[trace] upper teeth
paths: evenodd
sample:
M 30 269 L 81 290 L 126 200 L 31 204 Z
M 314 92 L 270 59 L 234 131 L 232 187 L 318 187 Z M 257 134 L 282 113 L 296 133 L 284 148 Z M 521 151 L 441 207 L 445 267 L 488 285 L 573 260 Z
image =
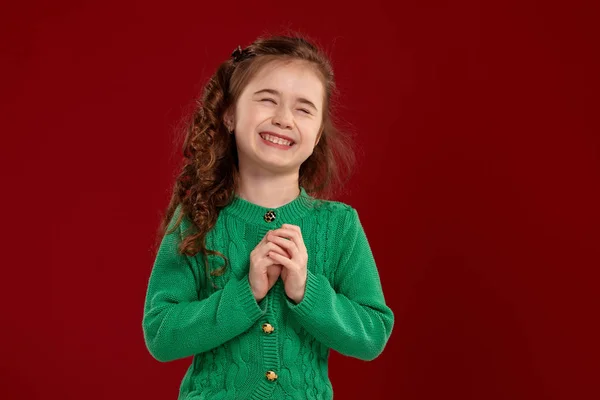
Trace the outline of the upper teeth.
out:
M 291 141 L 276 137 L 266 134 L 262 134 L 261 137 L 270 142 L 278 144 L 291 146 L 292 142 Z

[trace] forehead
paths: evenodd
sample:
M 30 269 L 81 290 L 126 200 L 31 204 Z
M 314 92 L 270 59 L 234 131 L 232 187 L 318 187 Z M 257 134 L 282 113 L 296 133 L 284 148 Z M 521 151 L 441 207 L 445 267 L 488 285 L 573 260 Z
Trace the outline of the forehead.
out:
M 272 61 L 263 66 L 249 82 L 245 90 L 251 94 L 259 90 L 266 89 L 273 89 L 279 91 L 285 96 L 303 97 L 321 105 L 324 97 L 324 90 L 323 83 L 318 74 L 315 67 L 304 61 L 293 60 L 291 61 Z

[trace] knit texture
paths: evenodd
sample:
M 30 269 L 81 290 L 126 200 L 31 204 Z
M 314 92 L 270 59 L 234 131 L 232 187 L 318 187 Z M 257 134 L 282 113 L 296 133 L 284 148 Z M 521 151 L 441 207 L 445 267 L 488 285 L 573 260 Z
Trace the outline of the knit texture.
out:
M 364 360 L 373 360 L 382 352 L 391 334 L 394 323 L 394 314 L 386 304 L 375 261 L 357 212 L 353 207 L 340 202 L 319 200 L 312 197 L 301 187 L 299 196 L 288 204 L 272 209 L 261 207 L 237 196 L 230 204 L 221 210 L 215 227 L 206 235 L 207 248 L 221 251 L 230 262 L 224 275 L 212 278 L 216 288 L 207 280 L 201 254 L 192 257 L 178 253 L 178 247 L 187 230 L 195 227 L 186 215 L 175 232 L 163 236 L 148 282 L 142 325 L 146 345 L 153 358 L 163 362 L 194 356 L 180 386 L 178 400 L 227 399 L 332 399 L 333 391 L 328 375 L 328 358 L 330 348 L 344 355 Z M 250 253 L 267 233 L 285 223 L 299 225 L 308 255 L 306 291 L 301 303 L 294 304 L 286 295 L 281 278 L 259 303 L 253 297 L 248 278 Z M 211 271 L 225 265 L 220 256 L 208 256 Z M 275 221 L 267 222 L 263 216 L 269 211 L 275 211 Z M 181 211 L 179 205 L 168 227 L 172 228 Z M 271 333 L 263 332 L 263 323 L 269 323 L 274 329 Z M 270 370 L 278 377 L 271 381 L 265 376 Z

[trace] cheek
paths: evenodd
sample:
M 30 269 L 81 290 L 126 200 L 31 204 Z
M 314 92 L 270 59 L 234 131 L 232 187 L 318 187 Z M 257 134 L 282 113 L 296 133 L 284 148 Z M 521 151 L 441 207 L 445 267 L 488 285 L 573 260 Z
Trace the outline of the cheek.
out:
M 238 115 L 240 123 L 247 125 L 255 125 L 260 122 L 267 118 L 269 115 L 268 109 L 264 106 L 262 107 L 258 104 L 251 103 L 239 110 Z
M 304 137 L 310 139 L 309 142 L 315 140 L 319 132 L 320 126 L 321 128 L 320 122 L 316 119 L 310 119 L 306 118 L 304 119 L 298 119 L 297 122 L 299 129 L 302 133 Z

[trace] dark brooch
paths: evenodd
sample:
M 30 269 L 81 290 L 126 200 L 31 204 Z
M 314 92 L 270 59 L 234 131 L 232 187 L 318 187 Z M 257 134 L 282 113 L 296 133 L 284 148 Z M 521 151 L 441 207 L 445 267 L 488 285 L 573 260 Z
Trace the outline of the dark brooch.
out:
M 242 61 L 253 56 L 254 55 L 248 48 L 242 49 L 239 45 L 232 53 L 232 58 L 234 63 L 237 63 Z
M 274 221 L 276 219 L 276 215 L 274 211 L 272 210 L 270 210 L 266 212 L 264 216 L 264 220 L 269 223 Z

